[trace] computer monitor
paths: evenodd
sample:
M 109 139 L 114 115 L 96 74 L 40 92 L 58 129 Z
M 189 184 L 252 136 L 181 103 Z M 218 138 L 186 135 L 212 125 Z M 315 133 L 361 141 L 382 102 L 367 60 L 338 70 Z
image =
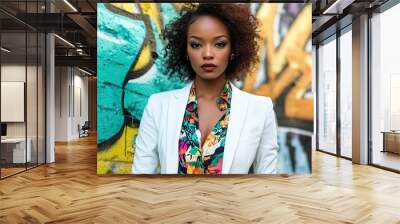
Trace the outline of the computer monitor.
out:
M 7 136 L 7 124 L 5 123 L 1 123 L 1 134 L 2 138 L 3 136 Z

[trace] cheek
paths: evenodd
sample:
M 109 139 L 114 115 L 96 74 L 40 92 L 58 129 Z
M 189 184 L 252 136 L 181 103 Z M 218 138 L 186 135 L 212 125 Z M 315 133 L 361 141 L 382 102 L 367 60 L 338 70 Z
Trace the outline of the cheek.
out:
M 195 53 L 197 52 L 190 49 L 189 50 L 188 48 L 187 53 L 190 59 L 191 63 L 196 63 L 198 60 L 198 54 Z
M 226 48 L 228 49 L 225 49 L 222 53 L 221 51 L 220 57 L 220 61 L 221 59 L 224 63 L 228 63 L 229 61 L 230 53 L 230 49 Z

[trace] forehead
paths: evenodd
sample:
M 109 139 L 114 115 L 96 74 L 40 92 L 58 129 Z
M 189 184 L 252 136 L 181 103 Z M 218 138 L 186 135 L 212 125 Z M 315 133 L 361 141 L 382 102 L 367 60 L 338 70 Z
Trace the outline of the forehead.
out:
M 208 37 L 219 36 L 224 35 L 229 36 L 229 32 L 227 26 L 219 19 L 213 16 L 204 15 L 199 17 L 191 24 L 189 24 L 188 33 L 189 36 L 192 35 L 200 37 Z

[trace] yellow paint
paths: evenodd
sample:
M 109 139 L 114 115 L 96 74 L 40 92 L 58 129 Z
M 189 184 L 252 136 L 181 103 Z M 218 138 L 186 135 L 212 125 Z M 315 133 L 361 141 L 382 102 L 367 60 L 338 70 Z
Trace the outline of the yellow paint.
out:
M 279 49 L 274 56 L 274 62 L 272 65 L 272 69 L 275 74 L 279 73 L 284 66 L 287 61 L 287 55 L 291 49 L 303 49 L 305 45 L 311 36 L 312 22 L 311 24 L 312 18 L 312 11 L 311 4 L 305 4 L 305 6 L 298 16 L 297 16 L 284 38 L 280 45 Z
M 118 162 L 119 164 L 132 164 L 133 157 L 134 153 L 134 149 L 132 145 L 133 141 L 133 137 L 137 135 L 138 128 L 126 127 L 124 130 L 120 138 L 112 145 L 107 149 L 103 151 L 97 153 L 97 160 L 98 164 L 97 169 L 98 173 L 108 173 L 109 170 L 111 170 L 113 163 Z M 126 165 L 124 169 L 127 173 L 127 165 Z M 125 132 L 126 134 L 126 143 L 125 140 Z M 119 166 L 118 164 L 118 169 L 122 169 Z M 126 147 L 126 153 L 125 150 L 125 145 Z M 120 173 L 118 172 L 112 172 L 115 173 Z
M 122 174 L 131 174 L 132 172 L 132 163 L 128 163 L 124 162 L 125 163 L 119 162 L 121 163 L 116 164 L 118 168 L 115 173 Z
M 97 174 L 129 174 L 133 173 L 131 171 L 132 163 L 123 162 L 105 161 L 97 161 Z
M 98 160 L 97 163 L 97 174 L 109 174 L 113 173 L 111 168 L 112 166 L 112 161 L 104 161 Z
M 151 19 L 151 21 L 155 22 L 155 23 L 157 26 L 159 32 L 161 32 L 162 28 L 161 27 L 161 17 L 160 12 L 158 6 L 158 4 L 154 3 L 141 3 L 140 6 L 142 10 L 143 13 L 149 15 L 149 16 Z
M 257 73 L 262 64 L 256 66 L 257 70 L 249 73 L 244 82 L 243 90 L 259 95 L 267 96 L 271 97 L 274 101 L 289 87 L 290 89 L 289 93 L 284 100 L 285 104 L 285 115 L 290 118 L 305 120 L 313 120 L 313 99 L 304 99 L 302 95 L 310 88 L 311 82 L 311 72 L 312 62 L 310 52 L 304 52 L 305 45 L 310 38 L 311 32 L 311 4 L 307 4 L 296 18 L 281 42 L 279 48 L 275 48 L 274 41 L 274 33 L 278 31 L 274 29 L 274 24 L 277 17 L 278 4 L 262 4 L 256 16 L 260 22 L 260 35 L 263 39 L 260 43 L 261 49 L 265 49 L 268 60 L 266 66 L 268 83 L 262 83 L 259 87 L 255 88 Z M 299 79 L 292 88 L 293 81 Z M 279 78 L 276 76 L 280 73 Z
M 274 29 L 275 20 L 277 19 L 278 5 L 280 4 L 262 4 L 261 8 L 257 13 L 257 17 L 261 24 L 260 29 L 261 41 L 260 46 L 264 45 L 266 49 L 266 54 L 268 59 L 267 64 L 267 70 L 269 75 L 269 79 L 276 79 L 276 73 L 272 69 L 272 64 L 274 64 L 274 57 L 276 50 L 274 42 L 274 32 L 277 32 Z M 261 57 L 261 51 L 260 54 Z
M 200 3 L 174 3 L 174 5 L 177 10 L 177 11 L 181 11 L 184 6 L 190 4 L 197 5 Z
M 146 44 L 145 46 L 140 53 L 138 60 L 138 61 L 135 66 L 132 70 L 135 71 L 139 70 L 146 66 L 147 65 L 151 62 L 151 48 L 149 44 Z
M 133 13 L 134 11 L 134 3 L 111 3 L 112 5 L 121 9 L 130 13 Z
M 261 53 L 266 47 L 266 53 L 268 60 L 266 68 L 268 72 L 269 76 L 268 80 L 274 80 L 276 75 L 273 72 L 270 65 L 273 63 L 273 57 L 275 50 L 273 35 L 274 31 L 274 22 L 277 14 L 278 4 L 261 4 L 260 8 L 257 13 L 256 17 L 260 23 L 259 28 L 260 41 L 259 44 L 260 48 L 258 54 L 261 58 Z M 249 73 L 244 81 L 243 90 L 249 92 L 254 92 L 254 85 L 256 81 L 258 71 L 264 62 L 260 60 L 261 61 L 254 66 L 254 70 L 249 72 Z
M 151 3 L 142 3 L 141 2 L 140 7 L 144 13 L 149 15 L 152 21 L 154 21 L 157 25 L 158 29 L 161 30 L 161 25 L 160 20 L 161 16 L 158 9 L 157 4 Z M 145 43 L 145 45 L 138 57 L 138 61 L 132 71 L 137 71 L 143 68 L 148 65 L 151 61 L 151 54 L 152 50 L 150 45 L 149 43 Z M 134 13 L 134 7 L 137 6 L 135 3 L 110 3 L 114 6 L 126 11 L 130 13 Z

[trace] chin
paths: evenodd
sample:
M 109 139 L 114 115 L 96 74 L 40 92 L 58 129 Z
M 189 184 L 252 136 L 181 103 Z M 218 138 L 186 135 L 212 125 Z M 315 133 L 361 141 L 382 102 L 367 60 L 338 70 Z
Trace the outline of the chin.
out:
M 217 75 L 216 73 L 201 73 L 197 75 L 199 76 L 199 77 L 204 80 L 214 80 L 220 78 L 222 74 Z

